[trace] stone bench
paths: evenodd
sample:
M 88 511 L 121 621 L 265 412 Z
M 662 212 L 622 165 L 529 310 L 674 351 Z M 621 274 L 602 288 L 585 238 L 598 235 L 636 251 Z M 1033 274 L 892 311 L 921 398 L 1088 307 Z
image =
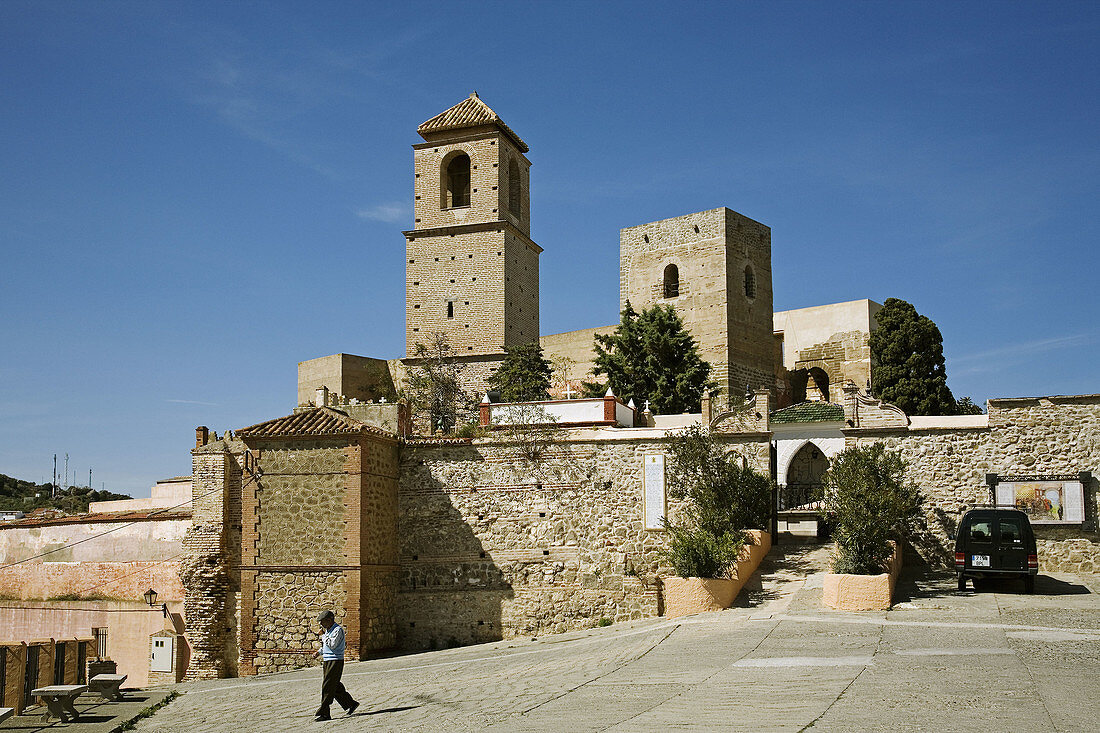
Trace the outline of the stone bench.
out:
M 0 722 L 2 722 L 13 716 L 15 712 L 13 708 L 0 708 Z
M 100 674 L 92 677 L 89 681 L 89 687 L 90 691 L 99 695 L 106 700 L 113 701 L 121 701 L 125 699 L 120 689 L 123 682 L 127 679 L 127 675 L 121 674 Z
M 47 712 L 43 715 L 42 722 L 48 722 L 51 716 L 58 717 L 63 723 L 79 718 L 79 713 L 73 705 L 77 697 L 88 690 L 88 685 L 52 685 L 32 690 L 31 694 L 44 700 L 47 706 Z

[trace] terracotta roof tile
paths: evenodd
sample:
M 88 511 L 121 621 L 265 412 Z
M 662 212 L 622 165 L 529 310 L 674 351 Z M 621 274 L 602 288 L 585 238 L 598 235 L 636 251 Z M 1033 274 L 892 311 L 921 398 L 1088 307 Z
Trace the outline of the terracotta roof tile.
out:
M 193 515 L 190 507 L 178 507 L 167 509 L 145 510 L 75 514 L 60 516 L 28 516 L 20 520 L 11 520 L 0 522 L 0 529 L 37 527 L 38 526 L 92 523 L 113 523 L 188 519 Z
M 474 127 L 492 124 L 499 126 L 519 147 L 523 153 L 530 151 L 528 147 L 503 121 L 497 113 L 481 100 L 475 92 L 466 99 L 454 106 L 421 124 L 416 131 L 426 138 L 425 133 L 430 133 Z
M 267 421 L 241 429 L 236 432 L 237 437 L 276 437 L 306 435 L 332 435 L 358 433 L 369 426 L 350 417 L 345 413 L 330 407 L 319 407 L 309 410 Z

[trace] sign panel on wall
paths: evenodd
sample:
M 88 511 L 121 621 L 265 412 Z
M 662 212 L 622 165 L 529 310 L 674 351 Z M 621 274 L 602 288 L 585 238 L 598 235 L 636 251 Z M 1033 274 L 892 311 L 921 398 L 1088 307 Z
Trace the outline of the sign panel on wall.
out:
M 1011 507 L 1024 511 L 1033 524 L 1080 523 L 1084 521 L 1084 495 L 1082 482 L 1077 477 L 1015 476 L 998 477 L 995 493 L 997 506 Z
M 648 454 L 644 456 L 643 480 L 645 504 L 645 528 L 650 530 L 663 528 L 663 520 L 666 515 L 665 458 L 664 454 Z

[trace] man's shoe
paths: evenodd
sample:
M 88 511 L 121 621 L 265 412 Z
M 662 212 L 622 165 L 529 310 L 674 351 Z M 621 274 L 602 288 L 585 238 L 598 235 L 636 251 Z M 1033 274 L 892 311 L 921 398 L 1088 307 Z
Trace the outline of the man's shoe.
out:
M 346 709 L 346 715 L 349 716 L 353 715 L 355 711 L 359 706 L 360 703 L 357 701 L 352 701 L 351 705 Z
M 332 719 L 329 714 L 319 714 L 315 716 L 314 720 L 318 722 L 323 721 L 328 721 Z

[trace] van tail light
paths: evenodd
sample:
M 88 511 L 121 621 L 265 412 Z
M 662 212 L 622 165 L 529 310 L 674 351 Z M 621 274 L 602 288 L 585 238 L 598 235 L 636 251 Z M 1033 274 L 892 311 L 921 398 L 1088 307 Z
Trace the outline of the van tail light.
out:
M 955 554 L 955 564 L 956 568 L 961 568 L 965 566 L 965 553 L 957 552 Z
M 1027 561 L 1029 570 L 1038 568 L 1038 560 L 1036 554 L 1029 554 Z M 958 563 L 957 555 L 956 557 L 956 563 Z

